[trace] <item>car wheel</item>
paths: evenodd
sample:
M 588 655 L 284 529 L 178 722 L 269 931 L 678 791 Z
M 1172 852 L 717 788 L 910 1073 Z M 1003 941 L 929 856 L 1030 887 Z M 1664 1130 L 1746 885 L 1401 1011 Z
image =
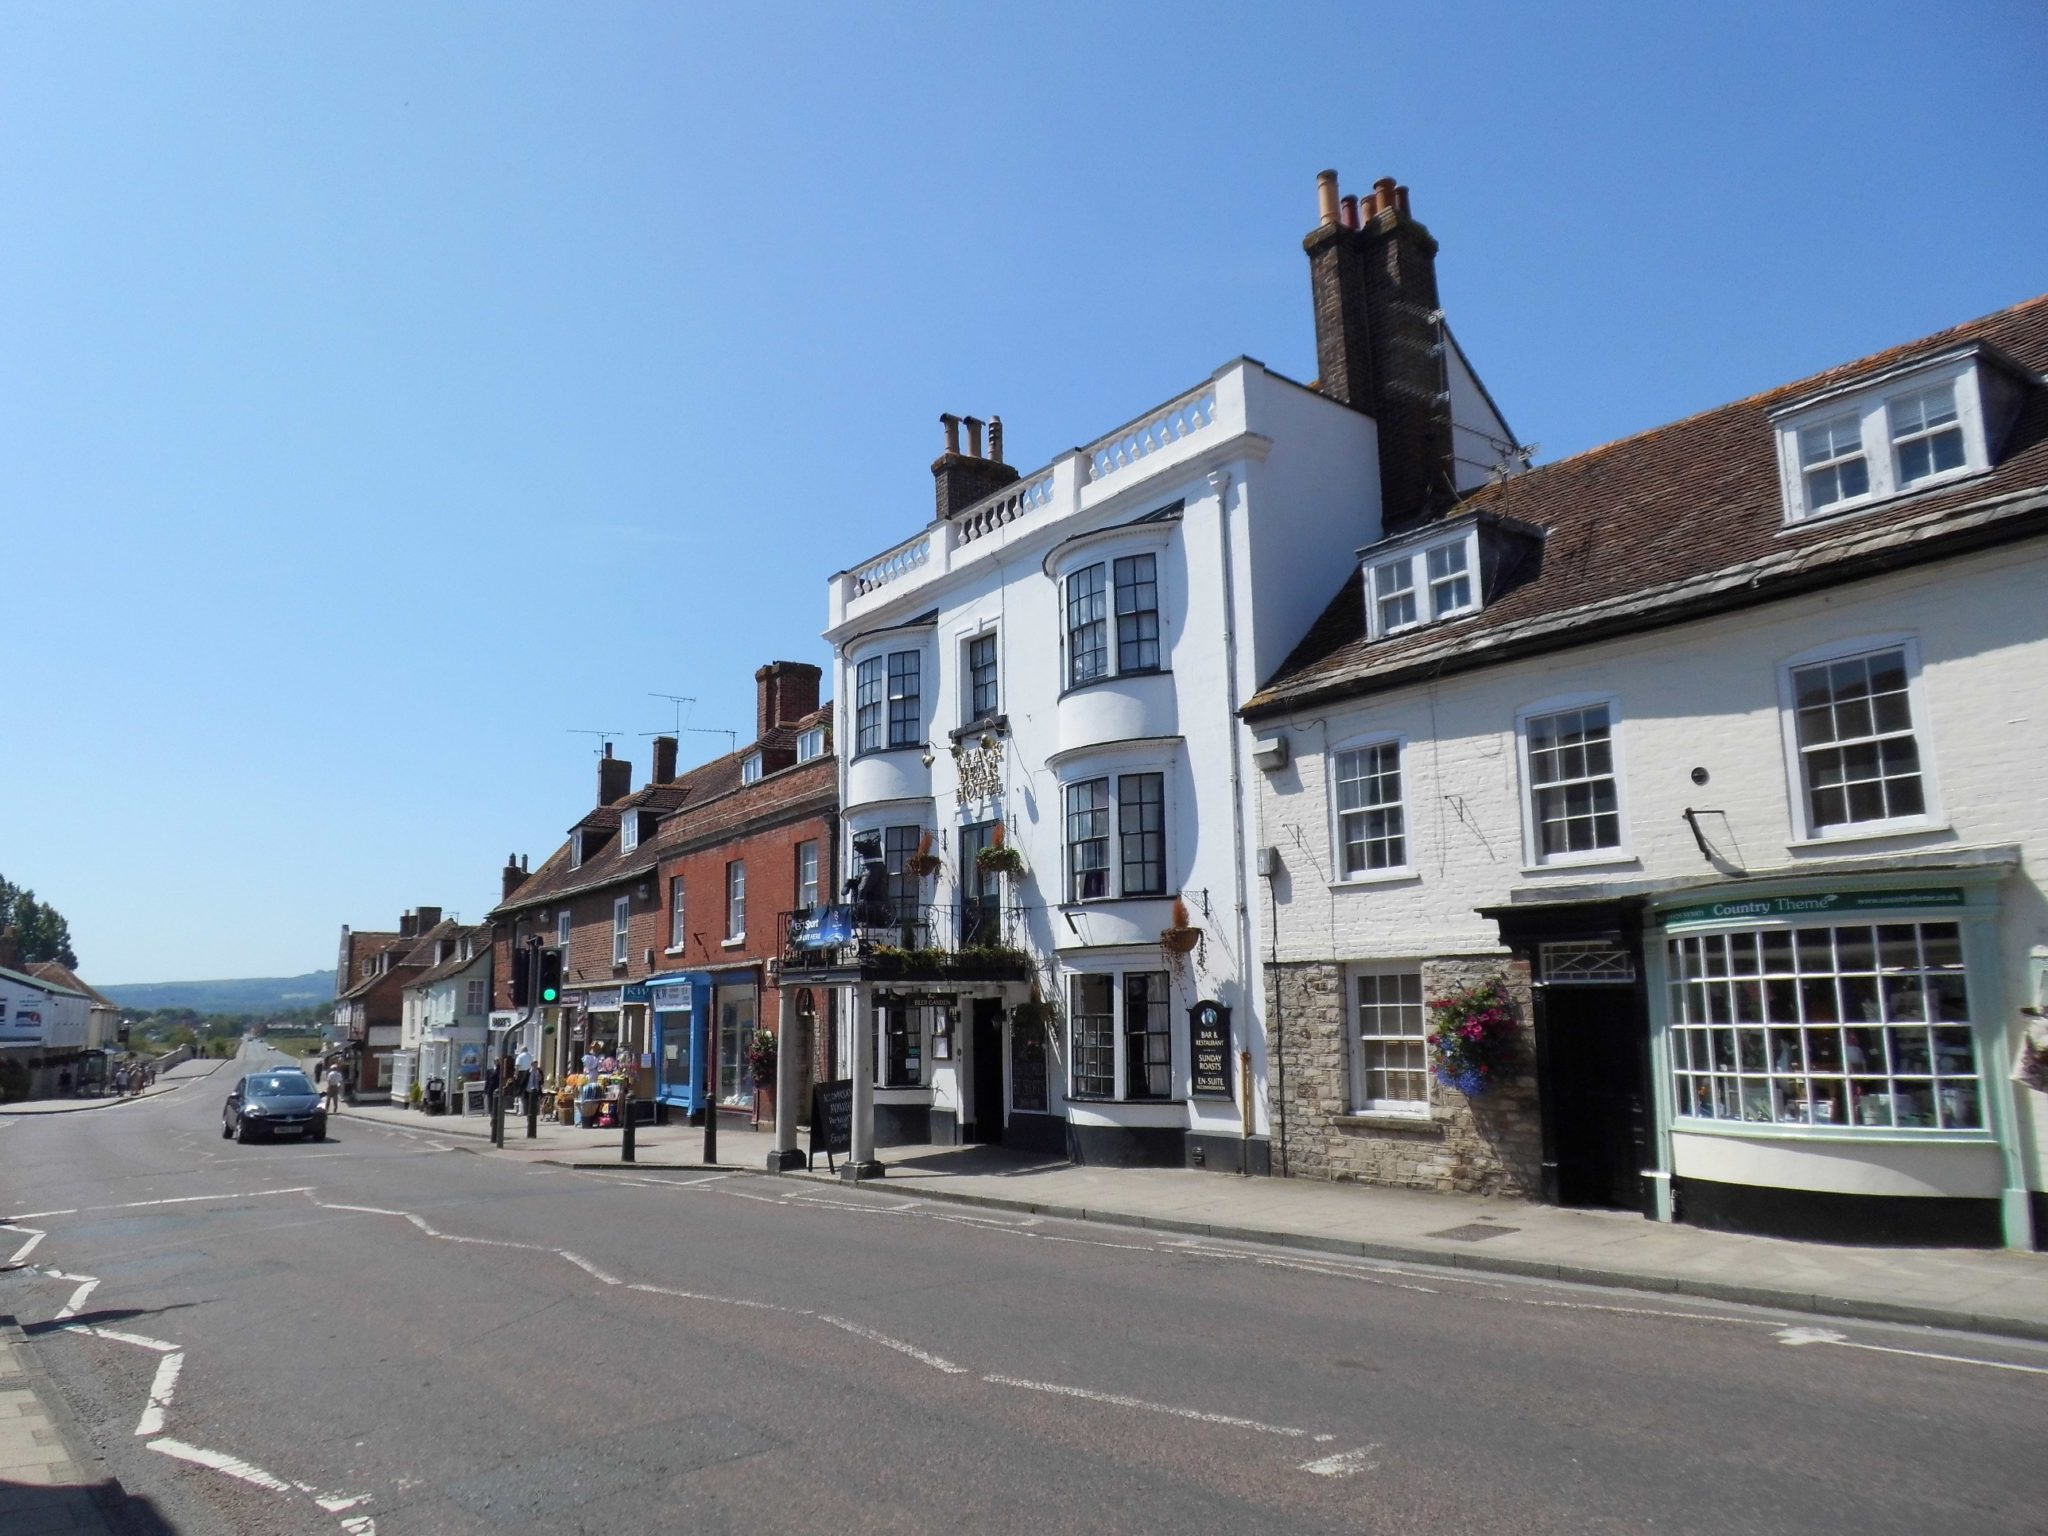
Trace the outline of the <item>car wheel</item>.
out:
M 232 1137 L 234 1133 L 231 1123 L 225 1115 L 222 1122 L 221 1134 L 223 1139 L 228 1139 Z
M 237 1142 L 245 1144 L 252 1140 L 252 1132 L 248 1122 L 245 1118 L 238 1118 L 235 1127 L 234 1138 Z

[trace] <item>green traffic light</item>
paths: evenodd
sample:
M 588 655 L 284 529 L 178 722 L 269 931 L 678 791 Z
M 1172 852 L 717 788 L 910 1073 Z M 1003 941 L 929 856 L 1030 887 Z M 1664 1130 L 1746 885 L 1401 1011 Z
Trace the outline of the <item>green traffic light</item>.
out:
M 555 988 L 550 987 L 542 989 L 542 1002 L 547 1003 L 553 1003 L 558 1001 L 559 995 Z

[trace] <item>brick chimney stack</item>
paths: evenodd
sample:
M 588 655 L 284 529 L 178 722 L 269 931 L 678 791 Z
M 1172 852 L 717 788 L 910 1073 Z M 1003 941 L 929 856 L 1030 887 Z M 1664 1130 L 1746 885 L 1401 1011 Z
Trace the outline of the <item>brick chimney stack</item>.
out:
M 442 921 L 443 911 L 439 906 L 422 906 L 417 909 L 415 934 L 422 937 Z
M 760 667 L 755 674 L 757 689 L 757 741 L 774 729 L 789 726 L 818 709 L 822 672 L 818 666 L 794 661 L 775 661 Z
M 598 784 L 598 806 L 603 808 L 631 794 L 632 767 L 629 760 L 614 757 L 612 743 L 606 741 L 603 745 Z
M 653 760 L 651 778 L 651 783 L 664 784 L 673 782 L 676 776 L 678 747 L 678 738 L 671 736 L 658 736 L 653 739 Z
M 528 877 L 528 872 L 523 860 L 515 855 L 509 855 L 501 876 L 501 900 L 509 899 Z
M 1378 429 L 1383 531 L 1391 534 L 1427 521 L 1455 499 L 1455 484 L 1435 262 L 1438 244 L 1409 213 L 1408 189 L 1382 177 L 1366 197 L 1339 197 L 1336 171 L 1323 171 L 1318 178 L 1320 225 L 1303 240 L 1310 264 L 1321 392 L 1372 416 Z
M 945 449 L 932 466 L 938 519 L 947 520 L 1020 478 L 1018 470 L 1002 462 L 1002 437 L 1000 417 L 989 421 L 989 454 L 983 457 L 983 421 L 975 417 L 960 417 L 947 413 L 940 418 L 945 434 Z M 970 433 L 967 453 L 960 450 L 960 428 L 964 422 Z

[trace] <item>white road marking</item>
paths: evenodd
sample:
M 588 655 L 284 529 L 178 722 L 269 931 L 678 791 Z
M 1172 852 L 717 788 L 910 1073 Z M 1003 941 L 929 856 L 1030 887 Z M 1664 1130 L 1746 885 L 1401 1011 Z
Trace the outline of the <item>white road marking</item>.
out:
M 50 1269 L 51 1278 L 74 1280 L 80 1282 L 64 1306 L 56 1312 L 55 1319 L 60 1320 L 76 1316 L 90 1292 L 101 1282 L 95 1277 L 80 1275 L 66 1275 Z
M 163 1353 L 173 1352 L 181 1348 L 177 1344 L 136 1334 L 82 1324 L 75 1323 L 67 1325 L 67 1331 Z
M 78 1208 L 57 1209 L 19 1213 L 4 1220 L 0 1225 L 8 1225 L 13 1223 L 45 1217 L 78 1214 Z
M 1311 1439 L 1311 1433 L 1303 1428 L 1266 1423 L 1258 1420 L 1156 1402 L 1069 1385 L 1036 1381 L 989 1373 L 980 1379 L 991 1384 L 1065 1396 L 1121 1407 L 1163 1414 L 1181 1418 L 1288 1438 Z
M 1795 1347 L 1811 1344 L 1821 1344 L 1860 1350 L 2039 1375 L 2048 1375 L 2048 1367 L 2036 1366 L 1936 1352 L 1858 1342 L 1835 1330 L 1817 1327 L 1786 1327 L 1775 1335 L 1778 1342 Z
M 281 1493 L 293 1492 L 291 1485 L 254 1464 L 226 1454 L 191 1445 L 175 1439 L 161 1437 L 148 1442 L 146 1448 L 177 1459 L 208 1468 L 261 1488 Z
M 9 1268 L 22 1267 L 27 1257 L 44 1239 L 48 1234 L 43 1230 L 24 1227 L 10 1223 L 0 1224 L 0 1230 L 26 1235 L 27 1240 L 18 1247 L 4 1266 L 0 1267 Z
M 1369 1444 L 1355 1449 L 1337 1453 L 1303 1463 L 1298 1470 L 1325 1477 L 1348 1478 L 1361 1472 L 1374 1469 L 1376 1465 L 1372 1458 L 1379 1447 L 1375 1444 Z
M 625 1289 L 680 1299 L 710 1302 L 725 1305 L 797 1316 L 812 1316 L 817 1315 L 807 1309 L 794 1308 L 747 1298 L 732 1298 L 646 1283 L 625 1283 Z
M 817 1314 L 820 1321 L 903 1354 L 943 1373 L 953 1375 L 966 1374 L 968 1369 L 911 1344 L 860 1324 L 826 1314 Z
M 133 1432 L 138 1436 L 160 1435 L 165 1427 L 165 1417 L 171 1402 L 184 1358 L 182 1351 L 163 1355 L 151 1386 L 147 1403 Z
M 618 1285 L 622 1283 L 619 1277 L 613 1275 L 572 1251 L 564 1249 L 551 1250 L 567 1261 L 575 1265 L 607 1285 Z

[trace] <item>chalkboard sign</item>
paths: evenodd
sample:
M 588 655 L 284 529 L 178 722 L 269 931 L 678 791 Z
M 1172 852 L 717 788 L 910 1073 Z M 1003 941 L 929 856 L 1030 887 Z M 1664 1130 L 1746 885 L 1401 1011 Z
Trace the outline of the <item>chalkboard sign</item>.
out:
M 828 1168 L 837 1169 L 832 1160 L 834 1154 L 850 1155 L 853 1108 L 853 1084 L 850 1078 L 816 1083 L 812 1089 L 809 1144 L 805 1167 L 810 1168 L 816 1155 L 823 1153 L 828 1156 Z
M 1234 1098 L 1232 1078 L 1231 1008 L 1214 1001 L 1201 1001 L 1189 1009 L 1192 1074 L 1191 1093 L 1198 1097 Z

